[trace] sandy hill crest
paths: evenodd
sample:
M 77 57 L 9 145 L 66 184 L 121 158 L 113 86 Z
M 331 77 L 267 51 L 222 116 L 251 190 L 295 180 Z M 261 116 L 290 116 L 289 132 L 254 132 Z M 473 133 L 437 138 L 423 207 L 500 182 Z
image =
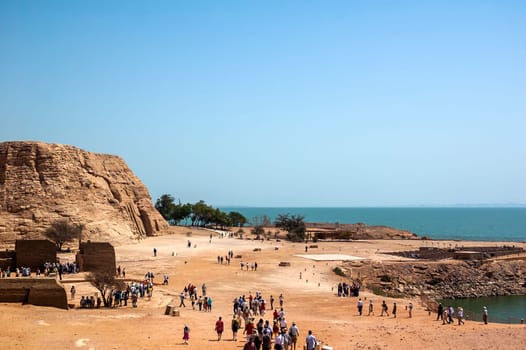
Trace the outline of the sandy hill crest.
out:
M 159 235 L 167 231 L 168 227 L 165 221 L 153 206 L 148 190 L 140 180 L 129 168 L 123 159 L 117 156 L 88 152 L 72 146 L 28 141 L 0 142 L 0 244 L 11 244 L 17 239 L 31 239 L 42 238 L 44 230 L 55 220 L 65 218 L 85 225 L 83 240 L 90 239 L 96 241 L 125 242 L 141 237 Z

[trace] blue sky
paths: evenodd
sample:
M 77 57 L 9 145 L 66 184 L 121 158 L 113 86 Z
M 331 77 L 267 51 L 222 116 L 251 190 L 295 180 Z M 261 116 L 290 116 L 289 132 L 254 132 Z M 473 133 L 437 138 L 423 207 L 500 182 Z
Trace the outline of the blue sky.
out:
M 166 192 L 186 203 L 202 199 L 213 205 L 284 206 L 374 206 L 526 203 L 526 1 L 48 1 L 1 1 L 0 11 L 0 141 L 31 140 L 74 145 L 90 151 L 120 155 L 147 186 L 154 200 Z

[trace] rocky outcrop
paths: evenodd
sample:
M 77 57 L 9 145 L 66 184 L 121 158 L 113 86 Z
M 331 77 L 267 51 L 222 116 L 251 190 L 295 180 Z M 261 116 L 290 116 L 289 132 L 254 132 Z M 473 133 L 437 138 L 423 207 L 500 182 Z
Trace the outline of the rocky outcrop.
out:
M 372 290 L 381 292 L 391 296 L 425 296 L 431 299 L 479 297 L 484 296 L 515 295 L 526 295 L 526 260 L 518 260 L 484 261 L 473 261 L 445 263 L 429 263 L 413 262 L 394 263 L 354 262 L 343 267 L 344 271 L 360 277 L 363 283 Z
M 355 240 L 374 239 L 418 239 L 417 235 L 409 231 L 386 226 L 372 226 L 361 223 L 351 224 L 327 223 L 314 223 L 310 222 L 306 223 L 307 233 L 321 240 L 347 240 L 351 239 Z
M 107 241 L 121 243 L 146 236 L 159 235 L 169 230 L 167 224 L 154 207 L 147 189 L 128 167 L 123 159 L 117 156 L 92 153 L 71 146 L 38 142 L 0 142 L 0 244 L 12 244 L 17 239 L 36 239 L 43 238 L 43 233 L 52 222 L 58 219 L 69 218 L 72 222 L 85 225 L 82 240 Z

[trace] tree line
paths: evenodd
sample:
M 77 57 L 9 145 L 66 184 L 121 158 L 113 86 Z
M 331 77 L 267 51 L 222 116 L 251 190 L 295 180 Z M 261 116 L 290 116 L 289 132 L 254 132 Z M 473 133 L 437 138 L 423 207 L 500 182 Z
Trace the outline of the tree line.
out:
M 190 221 L 191 226 L 197 226 L 204 227 L 212 225 L 220 228 L 231 227 L 242 227 L 249 222 L 241 213 L 233 211 L 226 213 L 217 208 L 214 208 L 201 200 L 194 204 L 188 203 L 184 204 L 180 203 L 176 204 L 172 195 L 164 194 L 155 202 L 155 207 L 163 217 L 172 225 L 177 225 L 183 222 L 186 224 Z
M 189 220 L 192 226 L 206 227 L 210 225 L 223 228 L 228 227 L 238 227 L 240 228 L 249 223 L 245 216 L 238 212 L 234 211 L 226 213 L 217 208 L 214 208 L 201 200 L 194 204 L 188 203 L 184 204 L 180 203 L 176 204 L 173 196 L 168 194 L 164 194 L 155 202 L 155 207 L 166 220 L 172 225 L 177 225 L 183 222 L 187 225 Z M 299 242 L 305 240 L 306 234 L 306 227 L 303 216 L 299 215 L 280 214 L 276 218 L 273 224 L 267 216 L 253 218 L 252 224 L 255 228 L 251 231 L 259 237 L 263 231 L 263 227 L 268 227 L 273 225 L 286 231 L 288 239 Z

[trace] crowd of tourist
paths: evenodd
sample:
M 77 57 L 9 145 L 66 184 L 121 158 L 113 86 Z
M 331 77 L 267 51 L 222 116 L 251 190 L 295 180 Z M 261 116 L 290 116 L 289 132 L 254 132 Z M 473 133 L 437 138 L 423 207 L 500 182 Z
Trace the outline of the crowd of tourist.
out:
M 289 325 L 284 308 L 284 297 L 281 293 L 278 298 L 279 302 L 279 307 L 274 308 L 274 297 L 270 294 L 271 308 L 272 311 L 270 319 L 263 320 L 266 314 L 266 307 L 267 303 L 261 292 L 256 291 L 254 295 L 249 292 L 247 296 L 243 295 L 233 299 L 233 314 L 231 322 L 232 340 L 237 342 L 239 329 L 243 328 L 243 334 L 245 338 L 244 350 L 269 350 L 272 348 L 276 350 L 296 350 L 297 343 L 300 335 L 300 330 L 294 321 Z M 310 330 L 306 339 L 306 349 L 310 350 L 314 350 L 318 343 L 315 337 Z M 222 334 L 224 331 L 224 321 L 220 316 L 215 324 L 215 330 L 218 336 L 217 341 L 221 340 Z M 262 316 L 256 321 L 257 316 Z
M 61 278 L 62 274 L 77 273 L 79 272 L 79 266 L 75 263 L 71 263 L 67 262 L 62 264 L 57 262 L 45 262 L 42 266 L 38 268 L 34 271 L 36 276 L 38 277 L 42 274 L 47 277 L 52 274 L 57 275 Z M 27 267 L 21 266 L 13 269 L 10 267 L 5 268 L 4 270 L 0 268 L 0 278 L 8 278 L 13 276 L 16 277 L 31 277 L 33 271 L 32 271 L 31 267 Z
M 350 296 L 358 297 L 361 286 L 360 282 L 354 281 L 350 282 L 352 283 L 340 282 L 337 287 L 337 291 L 338 297 L 352 297 Z

